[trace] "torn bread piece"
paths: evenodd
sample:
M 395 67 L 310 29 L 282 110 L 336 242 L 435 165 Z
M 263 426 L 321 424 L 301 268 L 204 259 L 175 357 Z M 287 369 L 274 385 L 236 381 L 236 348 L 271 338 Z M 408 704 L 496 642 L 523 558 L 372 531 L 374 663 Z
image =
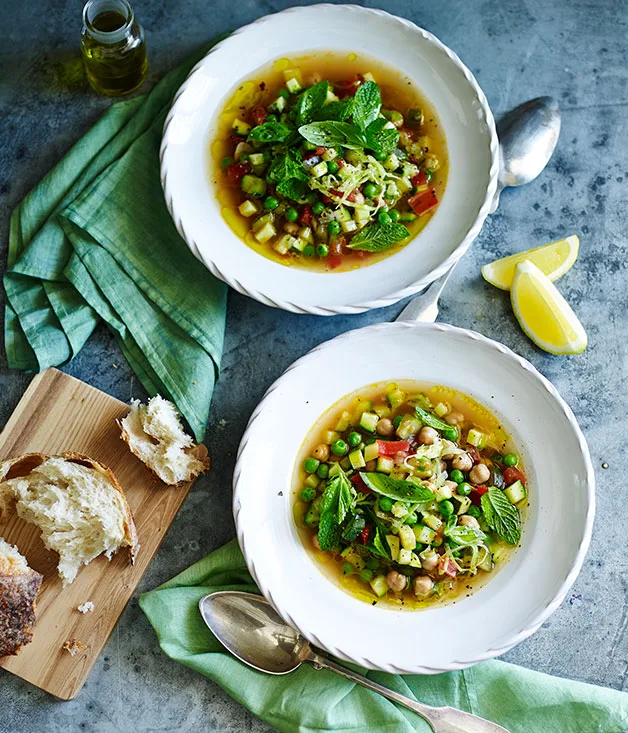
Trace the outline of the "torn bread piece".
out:
M 133 454 L 143 462 L 160 480 L 169 485 L 173 485 L 190 481 L 209 469 L 210 463 L 204 444 L 195 445 L 191 437 L 184 432 L 180 417 L 174 405 L 160 396 L 155 396 L 144 406 L 137 400 L 132 401 L 130 413 L 119 422 L 123 439 Z
M 58 571 L 64 586 L 73 582 L 80 568 L 103 553 L 109 558 L 121 548 L 129 548 L 132 562 L 139 547 L 133 517 L 123 492 L 109 468 L 81 454 L 69 453 L 55 456 L 33 453 L 0 463 L 0 521 L 4 521 L 13 507 L 22 519 L 39 527 L 44 545 L 59 554 Z
M 83 614 L 86 614 L 94 611 L 95 607 L 94 603 L 90 601 L 87 601 L 77 606 L 77 611 Z
M 16 548 L 7 543 L 4 539 L 0 538 L 0 657 L 17 654 L 21 648 L 32 640 L 32 628 L 35 624 L 36 598 L 43 579 L 42 575 L 32 570 L 25 559 Z
M 87 649 L 87 645 L 80 641 L 74 638 L 70 638 L 64 643 L 62 648 L 66 651 L 73 657 L 77 655 L 78 653 Z

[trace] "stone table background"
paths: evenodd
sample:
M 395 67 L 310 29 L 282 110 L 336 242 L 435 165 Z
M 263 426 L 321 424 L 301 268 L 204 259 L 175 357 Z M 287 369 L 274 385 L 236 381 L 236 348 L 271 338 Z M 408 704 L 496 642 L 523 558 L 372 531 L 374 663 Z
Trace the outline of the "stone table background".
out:
M 424 26 L 457 51 L 476 76 L 497 116 L 526 99 L 550 93 L 559 99 L 563 114 L 562 133 L 555 156 L 541 177 L 523 189 L 505 191 L 498 212 L 489 218 L 479 238 L 456 271 L 442 301 L 441 319 L 502 341 L 529 360 L 557 386 L 574 411 L 588 439 L 598 479 L 598 508 L 593 541 L 583 569 L 566 601 L 536 635 L 506 655 L 507 660 L 546 672 L 621 689 L 628 688 L 628 623 L 626 541 L 626 380 L 628 373 L 626 249 L 628 160 L 627 9 L 622 0 L 450 0 L 443 2 L 380 0 L 379 6 Z M 155 731 L 271 731 L 205 678 L 167 659 L 159 649 L 152 629 L 139 609 L 136 595 L 128 606 L 83 691 L 73 702 L 63 703 L 0 670 L 0 733 L 90 731 L 101 733 Z M 110 104 L 87 89 L 77 55 L 82 3 L 78 0 L 3 0 L 0 33 L 0 242 L 4 269 L 10 211 Z M 282 313 L 230 292 L 222 377 L 215 394 L 207 440 L 214 469 L 194 487 L 137 592 L 153 588 L 234 536 L 230 504 L 234 456 L 249 414 L 270 383 L 295 359 L 320 342 L 350 329 L 395 317 L 400 305 L 358 316 L 323 318 Z M 581 236 L 581 254 L 575 266 L 561 281 L 561 290 L 577 311 L 589 335 L 589 348 L 578 357 L 552 357 L 536 349 L 515 324 L 506 294 L 489 287 L 478 273 L 482 262 L 572 233 Z M 282 0 L 134 0 L 135 13 L 147 31 L 152 83 L 211 36 L 289 6 Z M 108 331 L 101 327 L 66 371 L 121 399 L 145 396 Z M 3 349 L 0 358 L 0 425 L 7 421 L 30 378 L 7 370 Z

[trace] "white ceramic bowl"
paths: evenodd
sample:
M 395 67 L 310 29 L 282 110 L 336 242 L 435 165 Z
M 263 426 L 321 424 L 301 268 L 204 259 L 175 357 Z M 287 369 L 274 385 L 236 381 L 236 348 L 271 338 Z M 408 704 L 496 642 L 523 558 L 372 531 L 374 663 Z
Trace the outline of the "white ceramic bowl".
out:
M 594 476 L 587 445 L 571 411 L 554 388 L 531 364 L 501 345 L 478 334 L 443 324 L 385 323 L 350 332 L 325 343 L 294 363 L 270 388 L 252 416 L 241 443 L 234 478 L 234 512 L 240 545 L 259 588 L 281 616 L 314 644 L 347 661 L 389 672 L 427 674 L 459 669 L 502 654 L 536 631 L 559 605 L 580 570 L 590 539 L 594 513 Z M 345 395 L 369 383 L 408 378 L 448 385 L 465 392 L 499 416 L 521 452 L 529 479 L 530 506 L 520 545 L 506 565 L 487 584 L 454 605 L 438 606 L 418 611 L 401 611 L 374 607 L 349 595 L 322 573 L 303 546 L 293 522 L 291 481 L 295 460 L 305 436 L 324 411 Z
M 282 11 L 242 28 L 217 46 L 196 65 L 177 94 L 165 124 L 161 152 L 161 176 L 167 204 L 177 228 L 197 258 L 229 286 L 268 305 L 296 312 L 328 315 L 359 312 L 388 305 L 425 287 L 459 260 L 479 232 L 495 196 L 498 167 L 498 145 L 494 121 L 486 99 L 473 76 L 456 55 L 432 35 L 408 21 L 377 10 L 341 5 L 316 5 Z M 222 217 L 209 174 L 209 148 L 218 114 L 237 85 L 274 59 L 299 55 L 319 49 L 362 53 L 407 74 L 435 106 L 446 134 L 451 168 L 444 197 L 426 229 L 399 252 L 378 263 L 346 273 L 318 273 L 285 266 L 259 255 L 235 236 Z

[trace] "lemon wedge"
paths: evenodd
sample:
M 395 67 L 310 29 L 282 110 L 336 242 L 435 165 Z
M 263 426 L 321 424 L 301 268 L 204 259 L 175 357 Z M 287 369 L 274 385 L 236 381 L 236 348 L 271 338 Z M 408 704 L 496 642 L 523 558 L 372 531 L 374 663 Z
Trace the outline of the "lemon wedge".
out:
M 572 309 L 547 276 L 532 262 L 525 260 L 516 265 L 511 291 L 511 301 L 514 313 L 522 329 L 531 340 L 542 349 L 553 354 L 578 354 L 587 347 L 587 334 Z
M 527 260 L 533 263 L 553 282 L 566 273 L 576 261 L 579 247 L 579 239 L 575 234 L 557 241 L 497 260 L 482 267 L 482 274 L 485 280 L 497 288 L 504 290 L 510 290 L 515 273 L 515 269 L 518 263 Z

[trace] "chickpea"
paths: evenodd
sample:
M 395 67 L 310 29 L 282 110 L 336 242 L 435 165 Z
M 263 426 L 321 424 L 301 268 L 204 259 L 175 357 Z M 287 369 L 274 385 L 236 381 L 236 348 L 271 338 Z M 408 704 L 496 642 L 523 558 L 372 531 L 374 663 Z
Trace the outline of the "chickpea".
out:
M 460 454 L 453 457 L 451 463 L 453 469 L 457 469 L 463 471 L 470 471 L 473 466 L 473 460 L 469 453 L 464 453 Z
M 330 453 L 329 445 L 322 443 L 317 445 L 313 452 L 314 457 L 322 462 L 328 461 Z
M 378 462 L 374 459 L 367 462 L 365 467 L 367 472 L 374 472 L 376 469 L 377 463 Z
M 380 435 L 384 436 L 388 436 L 392 435 L 394 431 L 394 427 L 392 421 L 388 418 L 381 418 L 378 422 L 376 428 L 376 432 Z
M 316 534 L 312 536 L 312 544 L 316 550 L 320 551 L 321 549 L 318 537 L 318 535 Z
M 462 515 L 458 521 L 459 525 L 472 528 L 479 529 L 480 526 L 478 520 L 474 517 L 470 515 Z
M 433 427 L 423 426 L 419 432 L 417 438 L 420 443 L 426 445 L 431 445 L 435 443 L 439 436 L 437 431 Z
M 483 463 L 479 463 L 472 468 L 469 474 L 469 478 L 472 483 L 477 485 L 486 483 L 490 478 L 490 471 L 488 467 Z
M 455 493 L 458 486 L 458 484 L 457 483 L 450 480 L 446 480 L 444 483 L 444 487 L 450 489 L 452 493 Z
M 432 555 L 429 555 L 423 559 L 421 561 L 422 568 L 427 572 L 434 570 L 438 564 L 439 560 L 439 556 L 436 552 Z
M 445 418 L 445 420 L 449 425 L 456 426 L 464 422 L 464 414 L 455 411 L 448 414 Z
M 390 589 L 396 592 L 400 592 L 404 591 L 407 585 L 408 580 L 406 576 L 392 569 L 386 576 L 386 581 Z
M 417 576 L 414 580 L 413 587 L 415 595 L 420 598 L 425 598 L 431 591 L 434 585 L 433 581 L 430 577 L 426 576 Z

